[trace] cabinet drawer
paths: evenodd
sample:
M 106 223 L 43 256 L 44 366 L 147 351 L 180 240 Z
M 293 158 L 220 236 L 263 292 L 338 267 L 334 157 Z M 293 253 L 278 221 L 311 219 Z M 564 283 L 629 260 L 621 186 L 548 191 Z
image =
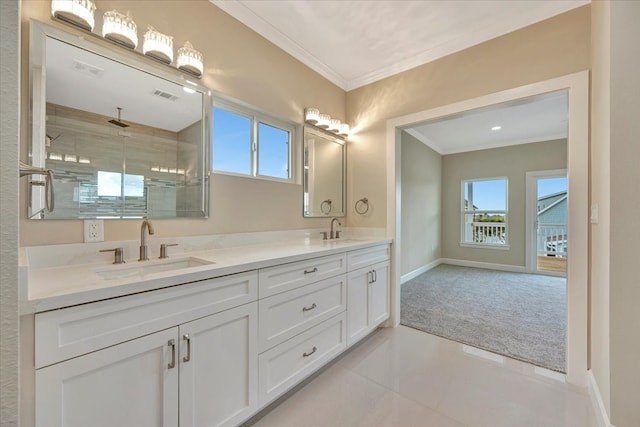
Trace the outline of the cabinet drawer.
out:
M 388 260 L 390 257 L 390 249 L 389 245 L 381 245 L 348 252 L 347 257 L 348 270 L 350 271 L 369 266 L 376 263 Z
M 263 298 L 319 281 L 323 279 L 342 274 L 346 272 L 346 258 L 345 254 L 339 254 L 323 257 L 312 258 L 308 260 L 280 265 L 259 270 L 259 297 Z
M 274 399 L 305 378 L 310 374 L 332 359 L 346 348 L 346 341 L 345 314 L 344 312 L 263 353 L 259 357 L 259 398 L 260 406 L 263 406 Z
M 346 275 L 344 274 L 326 280 L 272 296 L 259 301 L 259 330 L 260 352 L 264 351 L 337 314 L 346 309 Z
M 200 281 L 144 293 L 42 313 L 35 314 L 35 364 L 38 368 L 129 340 L 253 301 L 257 299 L 257 271 L 250 272 Z

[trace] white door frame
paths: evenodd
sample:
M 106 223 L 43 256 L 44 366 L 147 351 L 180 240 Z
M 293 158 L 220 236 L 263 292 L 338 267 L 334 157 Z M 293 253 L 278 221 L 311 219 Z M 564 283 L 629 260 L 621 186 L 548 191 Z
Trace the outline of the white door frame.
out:
M 567 177 L 567 169 L 556 169 L 554 170 L 530 171 L 526 173 L 525 231 L 526 232 L 525 241 L 525 249 L 526 271 L 532 273 L 537 273 L 537 229 L 536 225 L 537 209 L 537 180 L 541 178 Z M 543 272 L 543 274 L 566 276 L 558 273 Z
M 588 283 L 588 238 L 589 234 L 588 211 L 589 175 L 588 171 L 589 135 L 589 70 L 580 72 L 511 89 L 399 117 L 388 119 L 386 127 L 387 180 L 387 235 L 395 241 L 392 250 L 391 321 L 396 327 L 400 320 L 400 296 L 401 198 L 401 130 L 414 124 L 465 111 L 559 90 L 569 90 L 569 109 L 567 155 L 569 209 L 568 216 L 568 249 L 571 253 L 567 267 L 567 381 L 583 387 L 587 385 Z

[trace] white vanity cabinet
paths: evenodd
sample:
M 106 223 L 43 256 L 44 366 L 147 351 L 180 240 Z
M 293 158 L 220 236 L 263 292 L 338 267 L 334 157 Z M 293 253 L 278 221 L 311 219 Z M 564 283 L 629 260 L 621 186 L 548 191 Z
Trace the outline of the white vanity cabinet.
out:
M 36 360 L 56 362 L 36 370 L 36 426 L 59 427 L 112 426 L 235 426 L 254 413 L 257 408 L 257 272 L 249 272 L 136 295 L 43 313 L 36 315 Z M 55 337 L 43 337 L 44 332 L 55 333 Z M 123 340 L 117 344 L 111 345 L 116 336 Z M 82 348 L 83 353 L 75 354 L 70 350 Z M 90 345 L 80 346 L 83 341 Z
M 348 252 L 348 264 L 349 272 L 347 278 L 347 344 L 351 346 L 364 337 L 389 318 L 389 281 L 390 277 L 389 246 L 385 245 Z
M 389 317 L 389 244 L 385 243 L 333 252 L 329 255 L 301 257 L 290 263 L 270 264 L 258 269 L 169 287 L 41 312 L 35 314 L 35 427 L 78 427 L 147 426 L 170 427 L 238 426 L 372 331 Z

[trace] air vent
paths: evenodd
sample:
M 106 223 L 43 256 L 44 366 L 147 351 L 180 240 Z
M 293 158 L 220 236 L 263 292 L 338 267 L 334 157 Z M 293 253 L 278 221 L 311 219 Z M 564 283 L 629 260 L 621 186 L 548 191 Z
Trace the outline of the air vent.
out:
M 179 99 L 179 97 L 173 94 L 157 89 L 152 94 L 168 100 L 175 101 L 178 99 Z
M 73 66 L 72 66 L 74 70 L 79 72 L 85 74 L 98 78 L 102 76 L 104 72 L 104 69 L 98 67 L 73 58 Z

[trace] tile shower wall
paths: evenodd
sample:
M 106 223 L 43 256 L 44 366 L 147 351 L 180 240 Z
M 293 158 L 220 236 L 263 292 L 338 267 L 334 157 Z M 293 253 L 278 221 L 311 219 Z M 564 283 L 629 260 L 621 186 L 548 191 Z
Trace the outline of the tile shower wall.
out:
M 58 105 L 47 104 L 47 134 L 53 139 L 47 150 L 46 167 L 55 170 L 57 209 L 46 217 L 55 218 L 106 216 L 139 217 L 150 215 L 157 217 L 176 217 L 176 212 L 194 209 L 184 205 L 184 192 L 189 191 L 197 193 L 194 182 L 198 183 L 203 177 L 189 176 L 197 168 L 180 160 L 184 155 L 198 149 L 201 144 L 192 142 L 191 138 L 199 137 L 201 122 L 196 122 L 183 131 L 176 133 L 133 123 L 128 128 L 119 128 L 107 122 L 111 118 Z M 122 179 L 123 167 L 126 173 L 125 182 L 130 176 L 139 177 L 144 183 L 142 188 L 124 186 L 124 195 L 110 195 L 98 194 L 98 171 L 117 173 Z

